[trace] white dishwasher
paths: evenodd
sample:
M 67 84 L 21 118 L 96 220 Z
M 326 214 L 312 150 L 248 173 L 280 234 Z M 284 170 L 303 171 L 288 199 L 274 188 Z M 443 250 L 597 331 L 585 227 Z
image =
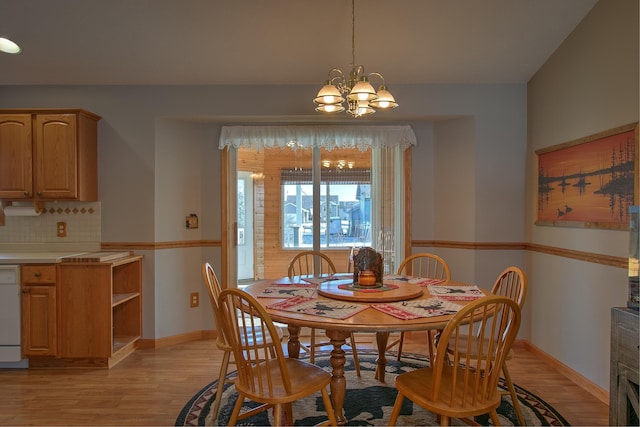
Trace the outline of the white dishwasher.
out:
M 0 265 L 0 362 L 21 362 L 21 312 L 20 289 L 20 269 L 19 265 Z M 0 367 L 4 367 L 1 363 Z

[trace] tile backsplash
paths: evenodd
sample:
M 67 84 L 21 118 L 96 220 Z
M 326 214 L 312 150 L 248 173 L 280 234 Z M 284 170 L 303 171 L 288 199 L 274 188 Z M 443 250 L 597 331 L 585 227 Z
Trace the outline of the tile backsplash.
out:
M 6 216 L 5 221 L 5 226 L 0 226 L 0 242 L 5 243 L 83 243 L 94 242 L 99 243 L 101 239 L 101 207 L 100 202 L 46 202 L 44 211 L 38 216 Z M 66 222 L 66 237 L 57 237 L 58 222 Z

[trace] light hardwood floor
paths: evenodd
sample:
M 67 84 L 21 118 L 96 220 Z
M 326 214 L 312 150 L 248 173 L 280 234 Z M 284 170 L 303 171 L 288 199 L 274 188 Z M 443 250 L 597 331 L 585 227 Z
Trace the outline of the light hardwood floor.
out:
M 138 350 L 110 370 L 82 369 L 0 370 L 0 425 L 50 425 L 171 426 L 185 403 L 198 391 L 217 377 L 222 355 L 217 351 L 213 340 L 202 340 L 156 349 Z M 508 363 L 514 382 L 551 404 L 573 425 L 608 426 L 608 405 L 604 404 L 557 372 L 549 365 L 522 347 L 516 347 L 516 357 Z M 424 353 L 424 337 L 417 332 L 406 338 L 404 351 Z M 362 341 L 358 338 L 358 348 L 371 347 L 365 336 Z

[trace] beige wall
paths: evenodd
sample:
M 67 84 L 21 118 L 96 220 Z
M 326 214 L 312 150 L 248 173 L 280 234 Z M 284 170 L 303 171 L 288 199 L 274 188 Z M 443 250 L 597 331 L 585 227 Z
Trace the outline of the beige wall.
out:
M 638 121 L 638 21 L 639 13 L 637 0 L 615 1 L 600 1 L 532 79 L 528 85 L 527 209 L 526 214 L 527 240 L 531 243 L 623 257 L 628 256 L 629 232 L 604 230 L 535 226 L 536 162 L 535 150 L 573 140 L 630 123 Z M 627 283 L 626 270 L 537 253 L 529 253 L 527 267 L 532 271 L 527 309 L 533 321 L 527 326 L 533 344 L 603 388 L 609 389 L 610 307 L 626 305 Z

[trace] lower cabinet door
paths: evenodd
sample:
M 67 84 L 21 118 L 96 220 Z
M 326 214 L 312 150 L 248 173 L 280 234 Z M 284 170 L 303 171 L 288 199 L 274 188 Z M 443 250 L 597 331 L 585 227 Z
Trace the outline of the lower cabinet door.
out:
M 56 289 L 54 285 L 49 286 L 43 285 L 37 286 L 23 286 L 21 303 L 22 313 L 22 347 L 23 357 L 36 356 L 57 356 L 56 297 Z

